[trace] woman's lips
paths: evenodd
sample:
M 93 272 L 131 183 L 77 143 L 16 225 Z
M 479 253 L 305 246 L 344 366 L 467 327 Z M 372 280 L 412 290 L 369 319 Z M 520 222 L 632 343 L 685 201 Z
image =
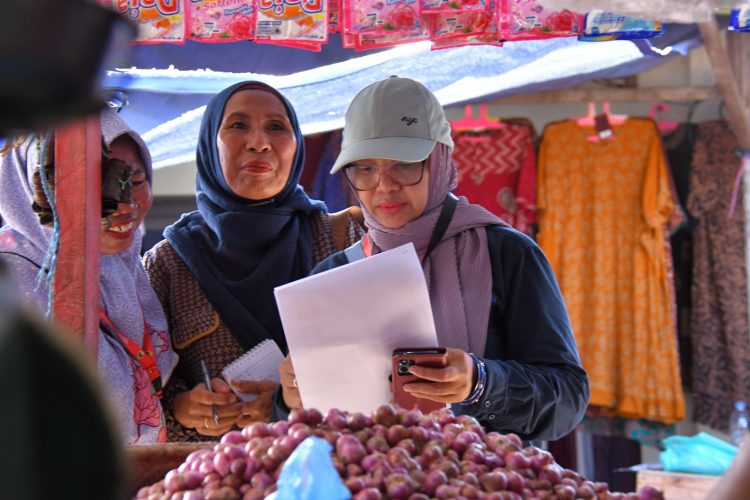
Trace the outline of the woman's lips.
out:
M 378 207 L 384 214 L 391 215 L 397 213 L 406 205 L 402 202 L 388 201 L 379 203 Z
M 136 228 L 135 222 L 129 222 L 122 224 L 114 225 L 106 231 L 109 236 L 116 239 L 127 239 L 131 237 Z
M 272 170 L 272 168 L 269 164 L 265 163 L 258 163 L 252 162 L 254 163 L 249 163 L 243 166 L 241 170 L 251 173 L 264 173 L 268 172 Z

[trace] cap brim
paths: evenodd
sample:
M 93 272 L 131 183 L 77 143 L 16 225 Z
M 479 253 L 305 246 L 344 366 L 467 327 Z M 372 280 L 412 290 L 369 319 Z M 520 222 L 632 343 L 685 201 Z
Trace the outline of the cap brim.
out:
M 370 158 L 395 160 L 406 162 L 418 162 L 427 158 L 434 148 L 437 141 L 429 139 L 410 137 L 387 137 L 383 138 L 366 139 L 350 145 L 341 151 L 330 172 L 332 174 L 336 172 L 349 163 L 359 160 Z

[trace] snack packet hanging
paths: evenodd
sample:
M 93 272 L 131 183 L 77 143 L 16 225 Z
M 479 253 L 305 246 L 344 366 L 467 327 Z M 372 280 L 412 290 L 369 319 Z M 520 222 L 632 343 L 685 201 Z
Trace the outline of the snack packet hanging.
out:
M 443 13 L 473 10 L 485 10 L 485 0 L 422 0 L 421 5 L 422 13 L 427 14 Z
M 335 33 L 340 31 L 341 21 L 340 17 L 342 12 L 341 7 L 341 0 L 328 0 L 328 33 Z
M 315 42 L 291 41 L 277 40 L 256 40 L 255 43 L 282 46 L 299 49 L 306 50 L 314 52 L 321 52 L 323 43 Z
M 423 27 L 421 17 L 421 3 L 417 0 L 342 0 L 342 5 L 344 9 L 344 14 L 348 16 L 347 24 L 350 33 L 360 34 L 365 32 L 369 35 L 382 35 L 416 33 L 420 33 Z
M 138 26 L 138 33 L 134 43 L 140 44 L 157 43 L 183 43 L 185 36 L 185 15 L 183 7 L 183 0 L 103 0 L 101 4 L 110 7 Z
M 392 33 L 380 34 L 362 33 L 355 35 L 355 44 L 354 49 L 360 51 L 391 47 L 414 42 L 428 40 L 429 38 L 429 31 L 427 23 L 421 23 L 419 31 L 408 32 L 398 31 Z
M 244 40 L 250 40 L 254 39 L 255 19 L 255 0 L 227 0 L 220 2 L 213 0 L 186 0 L 187 38 L 207 43 L 230 42 Z
M 728 31 L 743 32 L 750 32 L 750 5 L 731 10 Z
M 647 20 L 624 16 L 615 13 L 599 10 L 592 10 L 586 14 L 583 33 L 578 39 L 582 41 L 601 41 L 626 40 L 650 38 L 658 36 L 664 33 L 661 21 Z
M 434 42 L 457 38 L 464 39 L 471 37 L 478 39 L 493 39 L 498 42 L 498 29 L 496 19 L 496 13 L 493 0 L 484 10 L 478 10 L 448 13 L 440 13 L 429 16 L 430 20 L 430 39 Z
M 467 46 L 488 45 L 502 47 L 503 43 L 496 38 L 498 37 L 488 36 L 477 36 L 471 35 L 471 36 L 459 38 L 445 38 L 433 41 L 431 50 L 439 50 Z
M 557 37 L 576 36 L 582 33 L 584 16 L 568 10 L 557 11 L 545 8 L 535 0 L 498 0 L 498 17 L 500 36 L 500 40 L 520 40 L 543 39 Z
M 255 37 L 257 42 L 265 41 L 269 43 L 284 41 L 305 42 L 303 46 L 313 42 L 322 44 L 327 41 L 328 35 L 327 0 L 257 0 Z

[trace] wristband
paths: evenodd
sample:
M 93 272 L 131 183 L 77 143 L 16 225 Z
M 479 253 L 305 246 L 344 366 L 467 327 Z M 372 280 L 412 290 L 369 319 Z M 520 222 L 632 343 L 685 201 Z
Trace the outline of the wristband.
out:
M 477 381 L 473 390 L 466 399 L 457 404 L 465 405 L 474 404 L 480 400 L 483 394 L 486 383 L 486 366 L 483 360 L 473 353 L 469 353 L 469 355 L 473 360 L 477 370 Z

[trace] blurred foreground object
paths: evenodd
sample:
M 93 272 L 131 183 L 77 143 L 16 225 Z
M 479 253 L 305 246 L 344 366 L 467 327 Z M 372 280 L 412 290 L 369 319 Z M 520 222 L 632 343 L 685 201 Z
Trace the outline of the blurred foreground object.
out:
M 135 27 L 114 13 L 88 0 L 5 0 L 0 18 L 0 136 L 10 136 L 36 129 L 49 128 L 71 119 L 91 113 L 104 106 L 98 87 L 105 70 L 125 49 L 136 33 Z
M 46 324 L 22 310 L 8 281 L 0 268 L 0 398 L 3 410 L 0 414 L 0 426 L 3 430 L 0 439 L 0 482 L 3 486 L 2 498 L 18 500 L 56 499 L 103 500 L 124 498 L 125 486 L 121 446 L 93 373 L 89 369 L 82 344 L 65 340 Z

